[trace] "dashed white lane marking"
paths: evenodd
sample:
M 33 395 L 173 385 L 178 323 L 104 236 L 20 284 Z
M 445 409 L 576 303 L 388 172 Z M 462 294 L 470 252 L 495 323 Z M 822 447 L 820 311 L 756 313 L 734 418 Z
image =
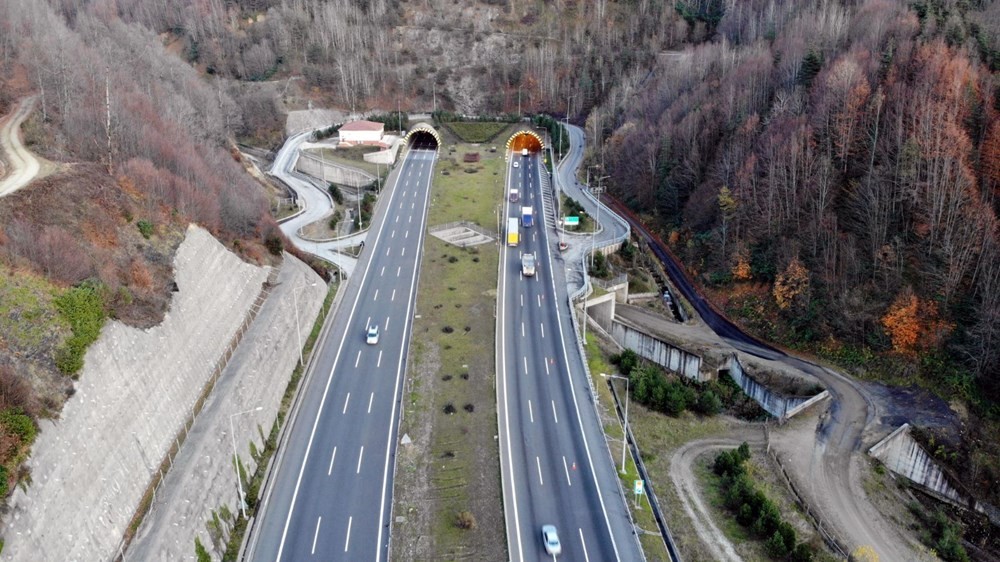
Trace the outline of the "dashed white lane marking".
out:
M 355 368 L 357 368 L 359 364 L 361 353 L 360 349 L 359 351 L 356 360 L 355 364 Z
M 529 414 L 530 422 L 534 424 L 533 414 L 533 410 L 531 401 L 529 398 L 528 402 Z
M 544 330 L 544 323 L 540 323 L 541 335 L 541 336 L 544 340 L 545 335 Z
M 380 273 L 380 276 L 384 276 L 385 268 L 385 266 L 383 266 Z
M 397 290 L 393 289 L 390 300 L 393 301 L 394 301 L 394 299 L 396 291 Z
M 379 353 L 377 361 L 377 367 L 381 367 L 380 366 L 382 355 L 382 350 L 380 350 Z
M 337 447 L 335 446 L 332 453 L 328 469 L 328 475 L 329 477 L 332 473 L 332 467 L 333 467 L 337 451 Z
M 522 337 L 525 337 L 526 334 L 524 322 L 521 322 L 521 325 Z
M 406 248 L 404 247 L 403 247 L 401 252 L 401 256 L 405 256 L 405 252 Z
M 312 544 L 311 554 L 315 554 L 316 546 L 319 532 L 321 523 L 322 517 L 318 517 L 314 534 L 314 538 Z
M 397 271 L 397 277 L 400 277 L 401 267 L 402 266 L 398 266 Z
M 374 294 L 373 301 L 377 301 L 379 291 L 377 288 Z
M 568 486 L 572 485 L 568 468 L 567 462 L 565 456 L 561 457 L 563 458 L 564 469 L 566 476 Z
M 368 406 L 367 413 L 371 414 L 371 410 L 374 396 L 374 392 L 372 392 L 370 396 L 370 398 Z
M 536 464 L 538 472 L 539 479 L 540 481 L 540 485 L 544 486 L 544 482 L 541 469 L 540 466 L 540 460 L 538 456 L 536 456 Z
M 397 231 L 393 230 L 391 232 L 391 236 L 389 237 L 394 238 L 395 236 L 395 232 Z
M 353 519 L 352 515 L 349 518 L 344 550 L 346 553 L 349 549 L 350 536 Z
M 558 424 L 558 417 L 555 404 L 553 399 L 551 402 L 553 414 L 556 423 Z
M 589 555 L 587 551 L 586 544 L 582 530 L 582 528 L 578 528 L 580 538 L 583 548 L 583 550 L 585 558 L 585 562 L 589 562 Z
M 541 295 L 540 295 L 537 296 L 539 309 L 542 305 L 541 300 Z
M 550 374 L 549 367 L 549 361 L 547 360 L 544 362 L 545 366 L 546 374 L 548 375 Z
M 364 446 L 361 446 L 356 470 L 356 474 L 360 474 L 360 470 L 362 462 L 364 450 Z
M 524 362 L 524 369 L 526 376 L 528 373 L 528 369 L 527 360 L 526 356 L 523 358 Z
M 347 393 L 344 404 L 342 412 L 342 414 L 346 414 L 346 412 L 349 402 L 350 397 L 350 393 Z

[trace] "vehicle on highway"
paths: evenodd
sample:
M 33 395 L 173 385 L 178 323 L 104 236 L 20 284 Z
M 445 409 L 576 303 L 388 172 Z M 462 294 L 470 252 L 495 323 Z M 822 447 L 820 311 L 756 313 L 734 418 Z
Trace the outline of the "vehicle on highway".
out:
M 521 154 L 523 158 L 528 156 L 528 152 L 527 148 L 522 148 Z
M 520 167 L 519 166 L 518 162 L 516 161 L 513 162 L 513 167 L 516 168 Z
M 522 256 L 522 272 L 524 276 L 534 276 L 536 269 L 536 259 L 534 253 L 527 253 Z
M 528 228 L 533 227 L 533 218 L 534 212 L 532 206 L 526 206 L 521 208 L 521 223 L 523 227 Z
M 542 540 L 547 553 L 553 556 L 558 556 L 561 552 L 561 544 L 559 540 L 557 530 L 554 525 L 543 525 L 541 529 Z
M 509 201 L 513 203 L 514 203 L 518 202 L 519 198 L 519 190 L 517 189 L 511 189 L 510 192 L 509 197 Z
M 514 217 L 508 218 L 507 231 L 507 245 L 514 247 L 519 244 L 519 226 L 518 219 Z
M 379 339 L 379 332 L 378 325 L 373 325 L 368 327 L 367 331 L 366 340 L 366 344 L 374 345 L 378 343 Z

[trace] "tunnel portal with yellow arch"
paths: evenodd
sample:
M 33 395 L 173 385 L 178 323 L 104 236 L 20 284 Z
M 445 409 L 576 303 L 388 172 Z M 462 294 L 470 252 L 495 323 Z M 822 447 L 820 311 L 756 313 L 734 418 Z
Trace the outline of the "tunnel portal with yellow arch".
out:
M 443 143 L 440 134 L 431 126 L 425 123 L 416 123 L 407 133 L 404 138 L 408 148 L 415 148 L 438 149 Z
M 539 152 L 545 148 L 544 142 L 541 136 L 533 131 L 527 130 L 520 130 L 512 135 L 508 140 L 506 144 L 506 149 L 518 153 L 526 148 L 531 155 Z

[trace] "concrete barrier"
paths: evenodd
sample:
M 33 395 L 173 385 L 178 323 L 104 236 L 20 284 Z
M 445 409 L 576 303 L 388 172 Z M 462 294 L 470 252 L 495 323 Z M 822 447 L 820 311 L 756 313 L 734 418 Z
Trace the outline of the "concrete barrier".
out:
M 611 325 L 611 333 L 616 342 L 624 348 L 630 349 L 640 356 L 693 380 L 704 382 L 711 379 L 711 373 L 702 373 L 701 369 L 702 361 L 701 357 L 674 346 L 661 339 L 615 319 Z
M 730 376 L 740 387 L 745 393 L 756 401 L 770 414 L 781 419 L 787 419 L 800 412 L 809 406 L 830 395 L 825 390 L 814 396 L 799 397 L 782 395 L 773 391 L 746 374 L 742 364 L 735 353 L 730 358 L 726 368 Z

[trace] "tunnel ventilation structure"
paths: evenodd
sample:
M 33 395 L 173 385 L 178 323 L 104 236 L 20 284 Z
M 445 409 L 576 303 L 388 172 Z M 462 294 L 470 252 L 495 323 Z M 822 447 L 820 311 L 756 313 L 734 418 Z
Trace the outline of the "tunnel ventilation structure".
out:
M 506 143 L 506 150 L 513 151 L 518 153 L 526 148 L 531 155 L 541 151 L 545 146 L 544 142 L 541 136 L 533 131 L 527 130 L 520 130 L 511 136 Z
M 443 144 L 440 134 L 431 126 L 425 123 L 417 123 L 409 130 L 404 138 L 408 147 L 413 148 L 417 148 L 436 149 Z

